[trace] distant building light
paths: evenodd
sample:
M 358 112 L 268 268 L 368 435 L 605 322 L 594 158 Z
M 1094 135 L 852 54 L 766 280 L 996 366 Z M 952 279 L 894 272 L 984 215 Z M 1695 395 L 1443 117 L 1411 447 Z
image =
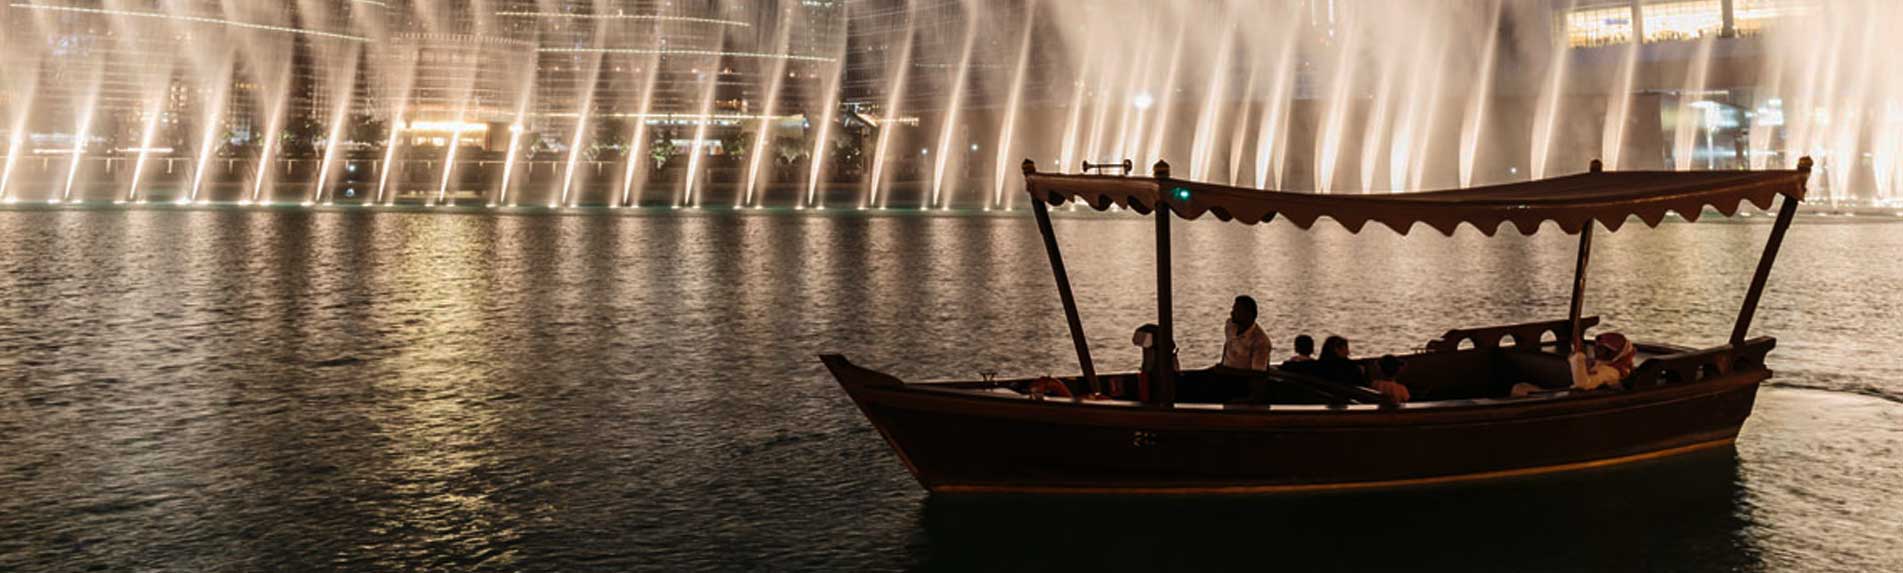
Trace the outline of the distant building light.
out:
M 1146 110 L 1150 108 L 1154 105 L 1155 101 L 1153 96 L 1146 92 L 1141 92 L 1133 97 L 1132 104 L 1137 110 Z

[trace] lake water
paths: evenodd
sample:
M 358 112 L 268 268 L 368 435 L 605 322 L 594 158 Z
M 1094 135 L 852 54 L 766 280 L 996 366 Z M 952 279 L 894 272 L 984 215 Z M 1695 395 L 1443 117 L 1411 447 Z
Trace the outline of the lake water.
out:
M 831 351 L 909 379 L 1074 372 L 1077 368 L 1036 228 L 1028 216 L 763 212 L 519 215 L 363 211 L 30 209 L 0 212 L 0 570 L 1007 570 L 1092 569 L 1876 571 L 1903 568 L 1903 230 L 1903 224 L 1866 219 L 1806 218 L 1793 228 L 1753 332 L 1780 337 L 1770 364 L 1779 372 L 1733 450 L 1631 467 L 1519 481 L 1393 492 L 1237 499 L 928 499 L 813 357 Z M 1370 231 L 1356 237 L 1327 222 L 1306 234 L 1284 223 L 1252 227 L 1206 221 L 1176 225 L 1178 329 L 1186 367 L 1215 361 L 1230 297 L 1253 293 L 1280 355 L 1296 333 L 1348 335 L 1362 354 L 1414 349 L 1448 328 L 1564 317 L 1576 244 L 1572 236 Z M 1770 225 L 1761 219 L 1625 228 L 1597 238 L 1587 308 L 1609 329 L 1691 345 L 1724 340 Z M 1105 370 L 1137 364 L 1128 331 L 1154 318 L 1150 220 L 1115 213 L 1057 220 L 1095 354 Z

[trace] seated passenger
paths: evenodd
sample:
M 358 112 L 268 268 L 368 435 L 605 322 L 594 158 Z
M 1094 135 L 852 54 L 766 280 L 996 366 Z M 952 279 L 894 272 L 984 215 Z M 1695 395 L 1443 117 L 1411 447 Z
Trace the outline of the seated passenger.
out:
M 1568 360 L 1575 363 L 1573 388 L 1577 390 L 1624 389 L 1623 380 L 1634 370 L 1635 347 L 1621 333 L 1600 333 L 1594 339 L 1592 354 L 1589 359 L 1584 353 L 1574 353 Z
M 1634 369 L 1635 348 L 1626 337 L 1618 333 L 1602 333 L 1594 338 L 1591 355 L 1577 351 L 1567 358 L 1572 380 L 1570 386 L 1556 388 L 1527 383 L 1516 384 L 1510 389 L 1509 396 L 1518 398 L 1541 393 L 1552 393 L 1564 390 L 1589 391 L 1604 389 L 1620 390 L 1624 388 L 1623 381 Z
M 1329 336 L 1324 341 L 1321 351 L 1321 356 L 1310 365 L 1303 365 L 1311 373 L 1322 378 L 1343 384 L 1359 386 L 1366 386 L 1368 382 L 1367 376 L 1360 364 L 1352 360 L 1348 340 L 1339 336 Z
M 1284 361 L 1283 366 L 1286 367 L 1291 364 L 1305 362 L 1309 362 L 1314 360 L 1314 341 L 1312 337 L 1306 334 L 1302 334 L 1297 336 L 1294 341 L 1294 347 L 1296 354 Z
M 1110 389 L 1111 396 L 1121 399 L 1143 401 L 1147 402 L 1151 400 L 1150 378 L 1159 360 L 1156 344 L 1157 324 L 1144 324 L 1136 329 L 1133 335 L 1133 344 L 1141 349 L 1142 361 L 1135 388 L 1122 388 L 1114 387 Z M 1180 367 L 1172 356 L 1172 367 L 1180 371 Z
M 1220 362 L 1221 366 L 1238 369 L 1266 371 L 1270 362 L 1271 344 L 1268 337 L 1255 321 L 1257 317 L 1257 304 L 1253 298 L 1243 295 L 1235 298 L 1230 317 L 1224 327 L 1225 341 Z
M 1398 377 L 1406 366 L 1406 362 L 1391 354 L 1382 356 L 1378 363 L 1378 372 L 1373 381 L 1371 387 L 1382 394 L 1388 401 L 1396 404 L 1405 403 L 1411 400 L 1411 393 L 1406 386 L 1398 382 Z

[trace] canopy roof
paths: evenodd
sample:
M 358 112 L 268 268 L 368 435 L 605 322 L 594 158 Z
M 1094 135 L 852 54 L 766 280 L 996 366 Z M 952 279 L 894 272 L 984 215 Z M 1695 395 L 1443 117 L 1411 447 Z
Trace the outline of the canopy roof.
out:
M 1507 221 L 1525 235 L 1535 234 L 1544 221 L 1553 221 L 1568 234 L 1577 234 L 1592 220 L 1615 232 L 1634 215 L 1651 228 L 1659 224 L 1669 211 L 1695 222 L 1708 206 L 1728 216 L 1735 215 L 1744 200 L 1768 210 L 1777 194 L 1800 202 L 1805 195 L 1811 160 L 1803 159 L 1798 170 L 1674 172 L 1650 171 L 1594 172 L 1530 181 L 1455 190 L 1368 195 L 1342 195 L 1268 191 L 1170 179 L 1167 164 L 1159 163 L 1156 178 L 1035 173 L 1035 166 L 1026 161 L 1027 192 L 1054 205 L 1076 198 L 1100 211 L 1115 205 L 1148 214 L 1159 201 L 1177 215 L 1193 220 L 1209 212 L 1221 220 L 1253 224 L 1283 217 L 1305 230 L 1325 215 L 1357 234 L 1372 220 L 1406 235 L 1416 223 L 1423 223 L 1449 236 L 1464 222 L 1491 236 Z

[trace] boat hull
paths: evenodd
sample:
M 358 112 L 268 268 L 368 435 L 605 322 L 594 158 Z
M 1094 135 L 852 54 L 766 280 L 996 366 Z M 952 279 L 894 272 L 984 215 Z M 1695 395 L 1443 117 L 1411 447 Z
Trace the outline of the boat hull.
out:
M 1402 409 L 1198 408 L 1099 405 L 1052 399 L 1039 401 L 909 385 L 833 356 L 825 360 L 849 395 L 927 490 L 942 493 L 1178 494 L 1261 493 L 1407 486 L 1526 475 L 1597 467 L 1729 446 L 1752 410 L 1758 385 L 1770 376 L 1768 369 L 1740 370 L 1684 384 L 1560 399 Z

